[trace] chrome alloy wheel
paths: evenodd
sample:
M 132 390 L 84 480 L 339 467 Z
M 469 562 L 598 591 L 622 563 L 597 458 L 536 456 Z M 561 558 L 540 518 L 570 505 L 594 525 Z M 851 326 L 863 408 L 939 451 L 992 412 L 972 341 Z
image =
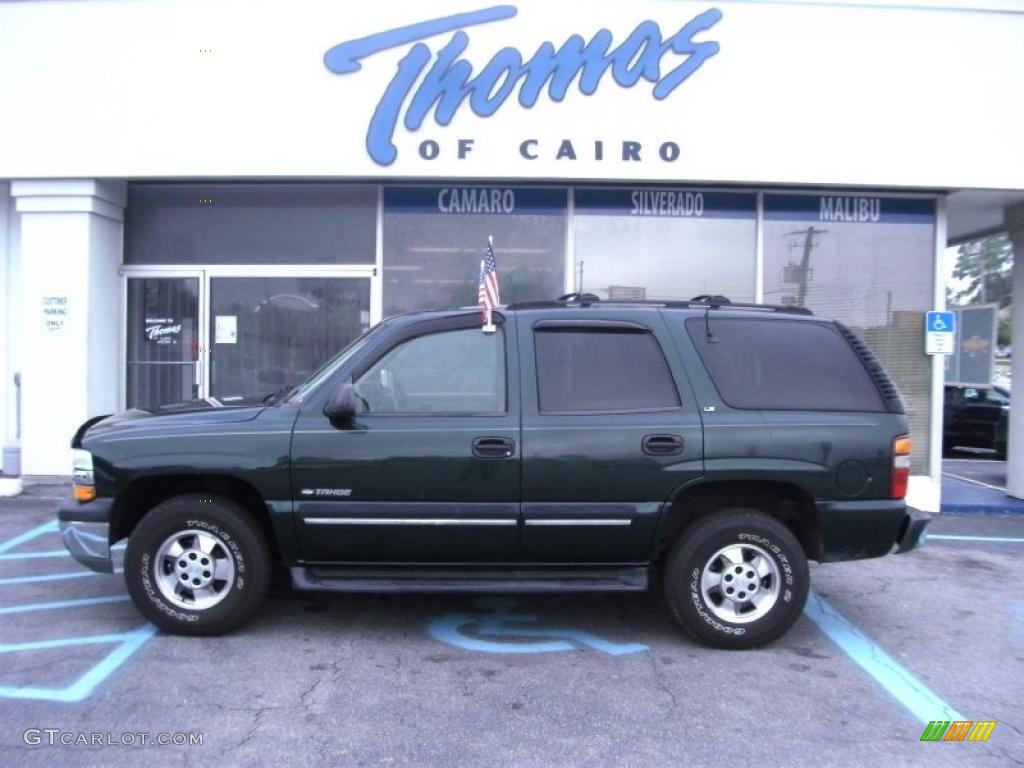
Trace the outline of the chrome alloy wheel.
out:
M 781 576 L 779 568 L 774 559 L 761 547 L 753 544 L 744 543 L 729 545 L 718 550 L 706 563 L 701 574 L 701 591 L 708 609 L 720 620 L 740 624 L 755 621 L 768 613 L 778 600 L 781 590 Z
M 232 554 L 219 539 L 204 531 L 188 529 L 176 533 L 167 538 L 159 548 L 153 565 L 155 580 L 162 596 L 178 607 L 195 610 L 209 609 L 222 601 L 231 590 L 235 579 L 235 562 Z

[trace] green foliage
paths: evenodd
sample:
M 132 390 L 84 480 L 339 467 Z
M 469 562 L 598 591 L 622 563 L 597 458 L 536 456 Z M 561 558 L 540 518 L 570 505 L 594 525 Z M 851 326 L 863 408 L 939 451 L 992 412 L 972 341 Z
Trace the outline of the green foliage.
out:
M 1011 343 L 1012 327 L 1012 322 L 1010 318 L 1004 318 L 1000 317 L 997 322 L 997 346 L 1003 348 L 1007 346 Z
M 1005 234 L 965 243 L 959 246 L 957 262 L 952 276 L 959 281 L 966 281 L 966 285 L 961 289 L 952 293 L 953 300 L 961 305 L 975 303 L 997 303 L 1001 308 L 1008 306 L 1012 300 L 1012 276 L 1013 256 L 1011 243 Z

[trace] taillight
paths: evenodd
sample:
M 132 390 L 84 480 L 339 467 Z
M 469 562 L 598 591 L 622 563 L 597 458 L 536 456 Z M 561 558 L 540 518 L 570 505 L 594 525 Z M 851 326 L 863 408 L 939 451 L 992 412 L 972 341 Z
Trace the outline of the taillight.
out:
M 891 499 L 901 499 L 906 496 L 910 474 L 912 442 L 908 436 L 903 436 L 894 439 L 892 443 L 892 465 L 890 495 Z

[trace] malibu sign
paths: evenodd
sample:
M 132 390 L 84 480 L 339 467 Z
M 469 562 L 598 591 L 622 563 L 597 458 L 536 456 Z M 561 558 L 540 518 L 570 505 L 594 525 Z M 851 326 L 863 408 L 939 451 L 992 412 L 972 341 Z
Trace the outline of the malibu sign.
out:
M 370 120 L 366 136 L 366 148 L 371 158 L 382 167 L 393 164 L 399 154 L 393 140 L 400 121 L 408 131 L 418 130 L 432 111 L 435 123 L 446 127 L 465 104 L 477 117 L 488 118 L 496 114 L 516 91 L 521 107 L 532 108 L 545 90 L 552 101 L 561 102 L 574 82 L 587 97 L 595 93 L 609 74 L 620 87 L 631 88 L 643 80 L 653 84 L 650 95 L 657 100 L 665 99 L 720 50 L 717 41 L 694 41 L 694 36 L 711 28 L 722 18 L 722 12 L 713 7 L 685 22 L 675 33 L 665 37 L 659 25 L 651 20 L 642 21 L 618 43 L 609 29 L 600 28 L 587 40 L 580 34 L 570 35 L 560 46 L 545 40 L 528 59 L 517 47 L 503 47 L 478 71 L 462 56 L 469 43 L 468 27 L 508 20 L 518 14 L 515 5 L 500 5 L 411 24 L 335 45 L 324 56 L 325 67 L 340 76 L 360 71 L 362 60 L 384 50 L 407 47 Z M 679 156 L 679 147 L 668 141 L 658 149 L 662 160 L 673 161 Z M 527 160 L 535 159 L 536 139 L 525 139 L 519 146 L 519 154 Z M 622 160 L 640 160 L 638 142 L 623 142 Z M 426 159 L 433 159 L 440 151 L 435 141 L 422 142 L 419 153 Z M 559 146 L 558 158 L 576 159 L 576 149 L 567 138 Z M 436 50 L 424 41 L 450 33 L 452 37 Z M 472 148 L 473 139 L 459 139 L 459 157 L 464 158 Z M 603 159 L 602 142 L 595 142 L 595 159 Z

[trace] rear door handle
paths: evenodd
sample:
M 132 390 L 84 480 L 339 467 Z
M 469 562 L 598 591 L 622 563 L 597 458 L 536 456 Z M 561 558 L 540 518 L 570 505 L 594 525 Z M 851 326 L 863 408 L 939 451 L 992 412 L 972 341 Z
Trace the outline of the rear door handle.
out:
M 482 458 L 508 458 L 513 456 L 515 452 L 515 443 L 511 438 L 497 437 L 477 437 L 472 442 L 472 449 L 475 456 Z
M 642 449 L 645 454 L 652 455 L 674 455 L 682 453 L 684 448 L 684 442 L 682 438 L 677 435 L 672 435 L 665 434 L 661 435 L 648 435 L 643 438 L 642 443 Z

